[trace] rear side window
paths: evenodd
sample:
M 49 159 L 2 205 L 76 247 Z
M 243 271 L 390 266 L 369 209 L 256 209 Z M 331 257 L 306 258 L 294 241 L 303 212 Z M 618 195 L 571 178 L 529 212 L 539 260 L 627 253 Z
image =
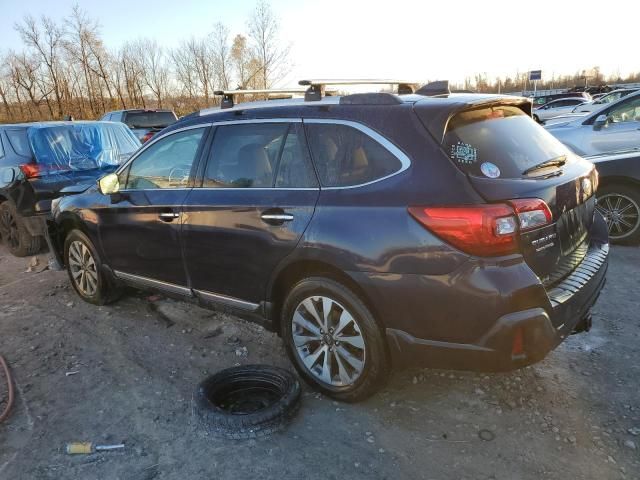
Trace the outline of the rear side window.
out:
M 204 187 L 215 188 L 304 188 L 317 186 L 317 182 L 304 145 L 299 125 L 286 123 L 248 123 L 217 127 L 203 183 Z
M 402 162 L 392 153 L 377 141 L 358 129 L 344 124 L 320 123 L 308 123 L 306 127 L 309 144 L 321 183 L 324 187 L 342 187 L 360 185 L 389 176 L 402 168 Z
M 7 129 L 6 132 L 7 137 L 11 146 L 15 153 L 21 156 L 28 157 L 32 157 L 31 152 L 29 146 L 29 141 L 27 135 L 26 129 Z
M 535 122 L 519 108 L 510 106 L 496 106 L 460 112 L 449 121 L 444 141 L 444 147 L 448 156 L 461 170 L 470 175 L 493 178 L 521 178 L 525 170 L 546 161 L 567 155 L 569 152 L 566 147 Z

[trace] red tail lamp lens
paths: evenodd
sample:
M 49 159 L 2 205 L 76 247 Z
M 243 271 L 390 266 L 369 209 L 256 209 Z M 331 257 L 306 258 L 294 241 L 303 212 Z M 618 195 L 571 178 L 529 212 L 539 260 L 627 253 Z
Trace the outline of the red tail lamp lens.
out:
M 436 207 L 409 207 L 409 213 L 426 228 L 446 242 L 467 253 L 479 256 L 499 256 L 517 252 L 517 239 L 518 221 L 511 206 L 503 204 L 484 204 L 479 205 Z

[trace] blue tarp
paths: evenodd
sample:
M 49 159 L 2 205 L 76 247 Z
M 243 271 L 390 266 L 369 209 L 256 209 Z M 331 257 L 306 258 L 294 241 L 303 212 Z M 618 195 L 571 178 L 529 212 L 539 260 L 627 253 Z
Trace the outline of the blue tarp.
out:
M 40 167 L 51 172 L 67 172 L 100 169 L 119 165 L 128 159 L 140 146 L 140 142 L 124 124 L 100 122 L 85 123 L 75 123 L 35 126 L 28 129 L 28 138 L 33 152 Z

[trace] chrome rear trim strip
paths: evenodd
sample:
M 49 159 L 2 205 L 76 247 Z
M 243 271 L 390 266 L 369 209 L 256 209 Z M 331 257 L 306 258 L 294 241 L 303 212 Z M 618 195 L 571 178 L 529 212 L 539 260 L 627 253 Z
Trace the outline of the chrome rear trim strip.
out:
M 194 290 L 194 292 L 197 296 L 206 301 L 223 304 L 233 307 L 238 308 L 243 310 L 255 312 L 260 308 L 259 304 L 254 303 L 242 300 L 237 298 L 219 294 L 203 291 L 198 290 Z

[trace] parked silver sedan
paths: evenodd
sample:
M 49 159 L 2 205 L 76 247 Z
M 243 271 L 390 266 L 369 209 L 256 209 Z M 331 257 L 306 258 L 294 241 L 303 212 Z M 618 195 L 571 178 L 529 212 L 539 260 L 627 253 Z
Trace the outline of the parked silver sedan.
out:
M 636 92 L 620 99 L 597 111 L 590 114 L 567 117 L 565 122 L 559 117 L 554 119 L 555 123 L 544 126 L 548 131 L 577 154 L 584 156 L 636 148 L 640 147 L 640 92 Z
M 555 117 L 573 112 L 575 108 L 585 103 L 591 103 L 583 98 L 570 97 L 568 98 L 563 98 L 554 100 L 534 109 L 533 114 L 533 118 L 539 123 L 544 123 L 545 121 Z

